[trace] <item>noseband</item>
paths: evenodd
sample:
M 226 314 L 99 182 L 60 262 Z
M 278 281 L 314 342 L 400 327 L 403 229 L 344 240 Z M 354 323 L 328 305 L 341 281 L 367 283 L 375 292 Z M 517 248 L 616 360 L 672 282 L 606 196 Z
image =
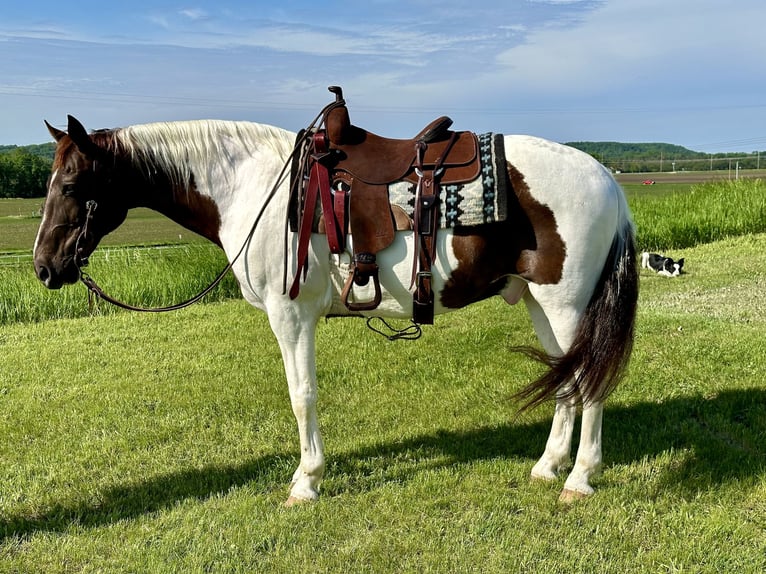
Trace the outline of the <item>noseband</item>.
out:
M 83 256 L 84 248 L 80 246 L 81 241 L 87 241 L 90 230 L 90 224 L 93 218 L 93 214 L 97 208 L 97 202 L 94 200 L 88 200 L 86 203 L 86 212 L 85 221 L 76 240 L 75 249 L 74 262 L 82 277 L 82 267 L 88 266 L 89 256 Z

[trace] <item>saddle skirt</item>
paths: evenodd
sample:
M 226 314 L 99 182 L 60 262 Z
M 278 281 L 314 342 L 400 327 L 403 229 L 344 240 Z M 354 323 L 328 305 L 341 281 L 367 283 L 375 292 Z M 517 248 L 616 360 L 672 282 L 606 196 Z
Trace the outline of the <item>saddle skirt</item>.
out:
M 478 135 L 480 166 L 480 172 L 477 177 L 467 182 L 441 184 L 441 191 L 438 227 L 442 229 L 464 226 L 472 226 L 506 220 L 508 215 L 508 188 L 510 184 L 507 175 L 503 138 L 501 134 L 486 133 Z M 414 218 L 416 184 L 409 180 L 401 180 L 388 185 L 389 200 L 392 206 L 399 206 L 410 219 Z

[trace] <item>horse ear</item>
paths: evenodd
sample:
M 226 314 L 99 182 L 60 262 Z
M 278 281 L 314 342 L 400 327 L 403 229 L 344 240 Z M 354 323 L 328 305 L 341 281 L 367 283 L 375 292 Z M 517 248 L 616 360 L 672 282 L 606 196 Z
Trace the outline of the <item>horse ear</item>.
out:
M 45 120 L 43 120 L 49 132 L 56 142 L 60 141 L 67 133 L 56 128 L 51 125 Z
M 92 140 L 84 127 L 75 117 L 68 115 L 68 134 L 79 150 L 83 154 L 90 157 L 96 157 L 102 154 L 102 150 Z

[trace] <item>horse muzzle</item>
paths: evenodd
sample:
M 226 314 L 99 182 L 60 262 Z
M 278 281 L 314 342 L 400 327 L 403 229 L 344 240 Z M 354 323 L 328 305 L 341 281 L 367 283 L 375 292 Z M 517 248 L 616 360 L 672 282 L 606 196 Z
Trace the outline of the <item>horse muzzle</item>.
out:
M 50 261 L 46 261 L 41 258 L 35 258 L 34 265 L 37 278 L 41 281 L 46 288 L 51 289 L 58 289 L 67 284 L 72 284 L 78 281 L 80 274 L 79 268 L 71 258 L 64 262 L 57 264 Z

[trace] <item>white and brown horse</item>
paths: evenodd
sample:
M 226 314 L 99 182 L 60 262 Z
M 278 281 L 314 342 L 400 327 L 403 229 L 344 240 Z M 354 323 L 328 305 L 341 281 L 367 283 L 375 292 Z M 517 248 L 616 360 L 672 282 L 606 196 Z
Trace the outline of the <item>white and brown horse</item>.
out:
M 289 181 L 275 185 L 294 147 L 296 134 L 275 127 L 243 122 L 205 121 L 158 123 L 89 133 L 71 116 L 66 132 L 47 126 L 58 144 L 34 252 L 36 276 L 51 289 L 79 280 L 81 263 L 95 248 L 102 237 L 121 225 L 131 207 L 150 207 L 221 246 L 231 261 L 246 246 L 233 267 L 245 300 L 266 312 L 280 346 L 300 441 L 300 462 L 292 478 L 288 503 L 317 499 L 326 463 L 317 418 L 317 388 L 315 358 L 315 329 L 321 316 L 349 314 L 338 297 L 346 271 L 338 271 L 344 255 L 332 255 L 324 235 L 311 235 L 307 277 L 294 301 L 284 291 L 285 256 L 295 272 L 296 233 L 284 242 Z M 577 407 L 582 404 L 581 438 L 574 465 L 566 480 L 561 499 L 569 500 L 593 493 L 590 481 L 601 465 L 602 403 L 619 379 L 631 353 L 638 287 L 633 226 L 624 194 L 605 168 L 591 157 L 572 148 L 529 136 L 504 136 L 507 170 L 514 192 L 508 221 L 438 231 L 433 276 L 437 313 L 443 313 L 498 294 L 511 304 L 524 300 L 544 351 L 535 354 L 549 366 L 545 374 L 518 394 L 530 404 L 556 398 L 552 427 L 543 455 L 531 470 L 534 478 L 552 479 L 568 466 Z M 383 300 L 377 309 L 364 315 L 407 318 L 412 314 L 411 267 L 414 240 L 412 231 L 397 231 L 394 243 L 378 254 Z

